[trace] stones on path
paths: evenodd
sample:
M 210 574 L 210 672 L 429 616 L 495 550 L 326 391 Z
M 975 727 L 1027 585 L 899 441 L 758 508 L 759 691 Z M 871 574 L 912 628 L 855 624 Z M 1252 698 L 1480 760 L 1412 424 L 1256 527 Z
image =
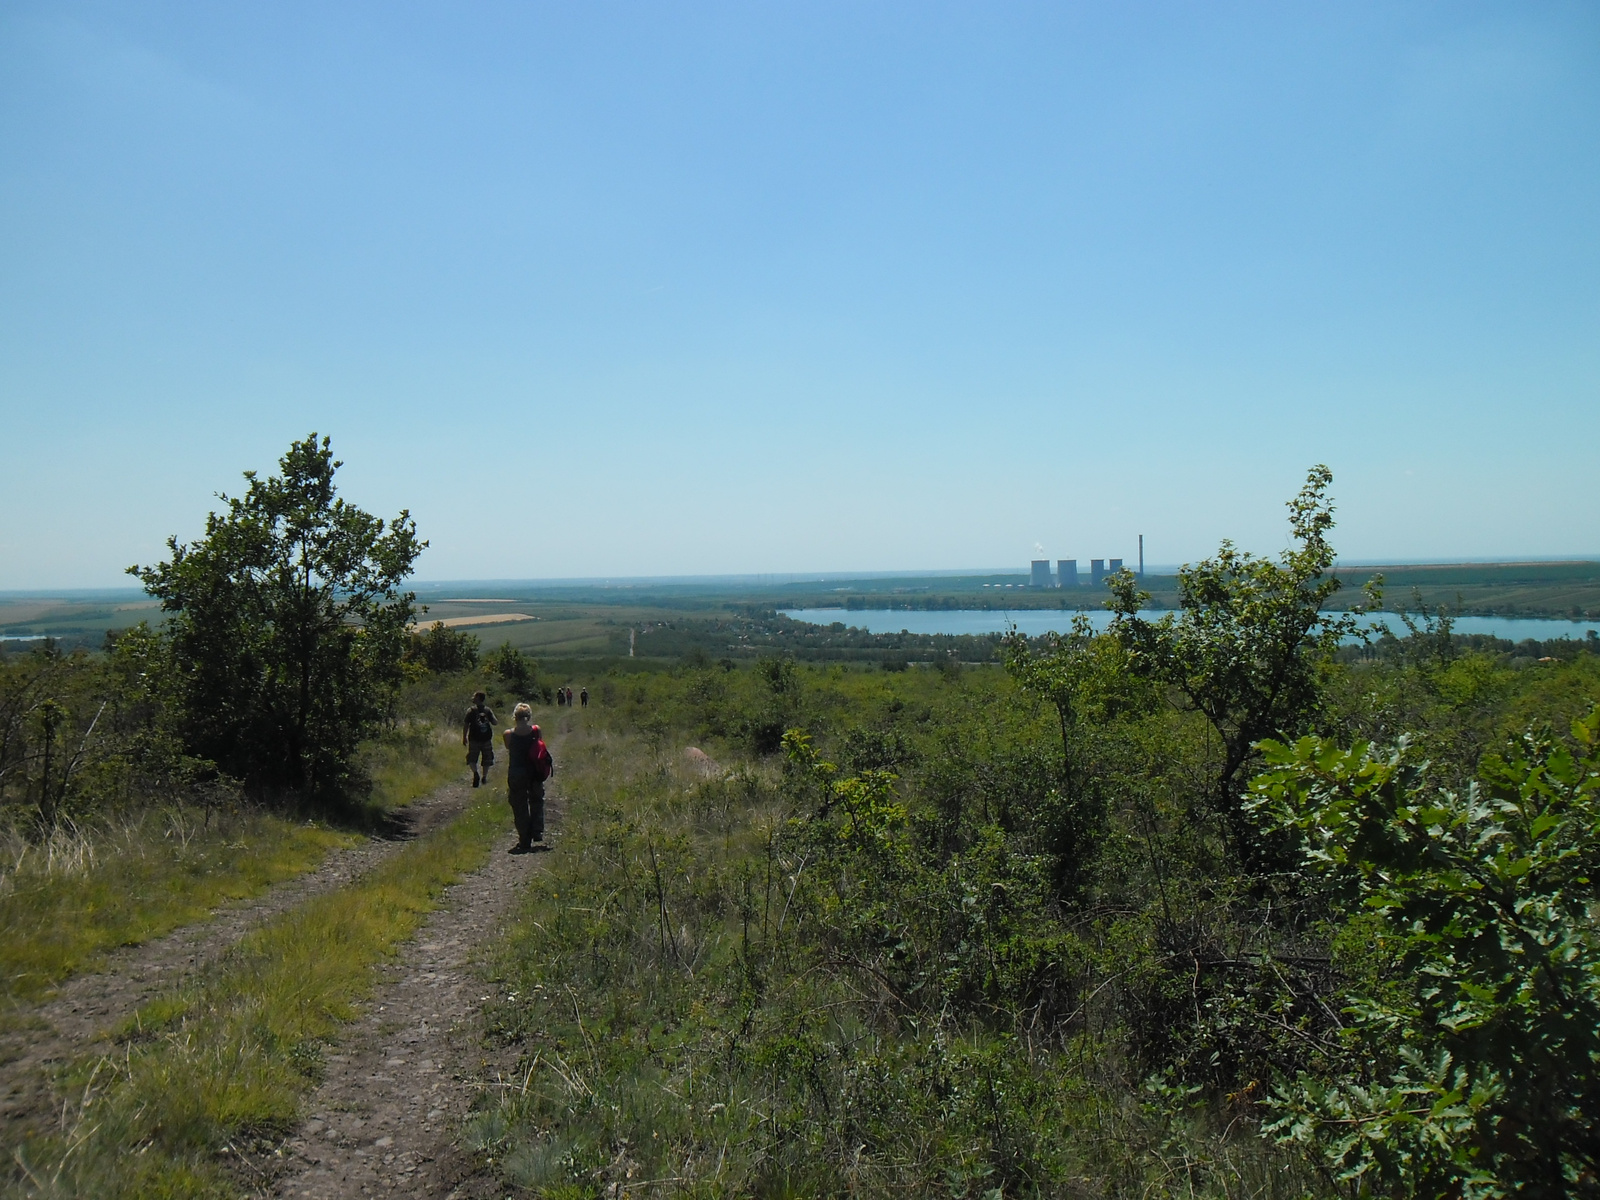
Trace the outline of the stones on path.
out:
M 494 851 L 482 869 L 452 887 L 396 962 L 383 967 L 377 990 L 363 1017 L 346 1028 L 335 1053 L 327 1054 L 324 1080 L 307 1100 L 308 1119 L 280 1149 L 275 1181 L 262 1196 L 332 1200 L 371 1196 L 466 1200 L 504 1196 L 504 1191 L 458 1143 L 460 1129 L 480 1088 L 487 1083 L 481 1020 L 482 982 L 474 971 L 474 951 L 498 931 L 529 873 L 543 860 L 538 856 L 509 856 Z

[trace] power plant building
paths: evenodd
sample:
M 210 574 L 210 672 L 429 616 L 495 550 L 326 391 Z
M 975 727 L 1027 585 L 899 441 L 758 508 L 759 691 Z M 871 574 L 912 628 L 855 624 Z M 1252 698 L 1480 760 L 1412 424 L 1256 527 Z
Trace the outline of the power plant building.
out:
M 1099 558 L 1091 559 L 1091 580 L 1092 586 L 1098 587 L 1102 582 L 1105 576 L 1104 560 Z
M 1119 558 L 1113 558 L 1109 560 L 1108 574 L 1115 574 L 1119 572 L 1123 569 L 1123 559 Z
M 1030 587 L 1041 588 L 1050 588 L 1054 586 L 1049 560 L 1032 560 L 1031 568 Z
M 1074 558 L 1057 561 L 1057 583 L 1060 588 L 1075 588 L 1079 586 L 1077 567 L 1077 562 Z

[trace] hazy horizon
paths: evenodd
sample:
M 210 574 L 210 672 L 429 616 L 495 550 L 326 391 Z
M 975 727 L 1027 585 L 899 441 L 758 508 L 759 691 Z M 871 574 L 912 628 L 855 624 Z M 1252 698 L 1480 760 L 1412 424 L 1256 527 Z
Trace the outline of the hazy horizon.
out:
M 413 577 L 405 585 L 411 589 L 515 587 L 590 587 L 727 583 L 780 587 L 791 583 L 909 578 L 961 578 L 1009 575 L 1025 579 L 1029 572 L 1029 563 L 1009 566 L 866 571 L 790 571 L 683 575 L 471 578 L 441 579 Z M 1569 555 L 1540 558 L 1484 558 L 1406 559 L 1359 561 L 1341 559 L 1335 564 L 1334 571 L 1390 567 L 1447 567 L 1453 565 L 1536 565 L 1545 563 L 1600 562 L 1600 556 Z M 0 599 L 81 597 L 126 598 L 146 595 L 138 584 L 98 587 L 48 587 L 0 589 Z M 1188 563 L 1146 563 L 1146 575 L 1171 576 Z M 1079 559 L 1080 575 L 1086 580 L 1090 560 Z M 1134 570 L 1136 564 L 1128 561 L 1125 565 Z

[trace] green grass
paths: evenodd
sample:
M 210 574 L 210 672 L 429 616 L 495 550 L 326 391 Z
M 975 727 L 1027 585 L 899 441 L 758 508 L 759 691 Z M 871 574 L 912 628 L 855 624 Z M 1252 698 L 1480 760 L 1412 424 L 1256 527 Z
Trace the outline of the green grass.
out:
M 363 769 L 371 787 L 366 806 L 370 813 L 386 814 L 430 793 L 464 771 L 463 754 L 458 744 L 459 728 L 447 721 L 434 726 L 427 723 L 414 724 L 369 747 Z
M 505 822 L 501 796 L 491 790 L 455 820 L 403 849 L 377 870 L 347 888 L 315 898 L 244 938 L 218 967 L 183 989 L 150 1003 L 121 1032 L 111 1053 L 75 1064 L 66 1081 L 65 1094 L 84 1097 L 61 1131 L 19 1151 L 19 1175 L 7 1194 L 16 1196 L 130 1198 L 227 1196 L 237 1189 L 227 1164 L 238 1151 L 269 1145 L 296 1122 L 302 1098 L 318 1077 L 322 1047 L 373 990 L 376 967 L 413 934 L 449 884 L 480 866 Z
M 848 917 L 813 878 L 817 865 L 791 818 L 802 816 L 771 766 L 744 766 L 724 777 L 703 779 L 685 768 L 677 746 L 653 754 L 644 738 L 604 730 L 579 716 L 563 747 L 564 788 L 573 801 L 562 828 L 562 849 L 535 878 L 493 961 L 496 996 L 489 1006 L 491 1025 L 523 1050 L 514 1085 L 484 1094 L 467 1143 L 490 1157 L 508 1191 L 566 1200 L 605 1196 L 1145 1196 L 1160 1195 L 1284 1197 L 1310 1191 L 1312 1181 L 1293 1158 L 1207 1114 L 1171 1116 L 1118 1077 L 1114 1055 L 1083 1038 L 1034 1037 L 1026 1022 L 973 1020 L 900 998 L 884 980 L 840 955 L 832 939 Z
M 59 982 L 92 966 L 107 951 L 148 941 L 207 916 L 218 906 L 245 899 L 318 866 L 332 850 L 358 841 L 357 833 L 253 809 L 207 814 L 192 807 L 175 805 L 116 814 L 59 831 L 41 844 L 16 835 L 9 840 L 0 883 L 0 1000 L 7 1020 Z M 373 789 L 362 807 L 369 813 L 397 808 L 431 791 L 460 767 L 455 750 L 420 731 L 373 746 L 366 759 Z
M 154 939 L 180 926 L 202 919 L 218 906 L 258 894 L 271 885 L 314 868 L 333 849 L 357 840 L 349 833 L 258 812 L 215 817 L 208 828 L 199 811 L 174 807 L 130 814 L 125 820 L 87 832 L 62 830 L 42 844 L 19 847 L 0 885 L 0 924 L 7 932 L 0 944 L 0 994 L 11 1004 L 31 1002 L 58 982 L 92 965 L 105 951 Z

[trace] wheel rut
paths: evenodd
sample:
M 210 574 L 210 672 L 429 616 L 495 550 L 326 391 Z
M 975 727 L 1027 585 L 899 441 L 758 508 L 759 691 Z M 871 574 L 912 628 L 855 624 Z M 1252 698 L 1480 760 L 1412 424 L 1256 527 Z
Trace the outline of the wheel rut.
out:
M 459 1148 L 459 1133 L 476 1093 L 494 1071 L 485 1056 L 481 1014 L 485 985 L 473 967 L 476 949 L 497 932 L 531 872 L 538 870 L 546 854 L 510 855 L 504 852 L 512 839 L 508 810 L 505 840 L 494 847 L 485 866 L 449 889 L 442 904 L 384 972 L 374 997 L 325 1058 L 326 1076 L 308 1099 L 304 1123 L 260 1169 L 272 1179 L 256 1191 L 257 1197 L 339 1200 L 371 1196 L 425 1197 L 429 1200 L 478 1200 L 505 1194 L 472 1154 Z M 559 827 L 560 804 L 552 790 L 547 806 L 547 828 Z
M 390 838 L 375 837 L 330 855 L 318 869 L 276 885 L 252 899 L 219 909 L 209 918 L 143 944 L 121 948 L 104 957 L 95 969 L 66 980 L 47 999 L 19 1013 L 0 1036 L 0 1144 L 14 1147 L 55 1119 L 60 1104 L 50 1081 L 57 1068 L 91 1049 L 95 1040 L 158 995 L 178 987 L 189 977 L 213 963 L 249 931 L 313 897 L 348 885 L 412 840 L 452 818 L 469 803 L 471 788 L 452 782 L 405 806 Z

